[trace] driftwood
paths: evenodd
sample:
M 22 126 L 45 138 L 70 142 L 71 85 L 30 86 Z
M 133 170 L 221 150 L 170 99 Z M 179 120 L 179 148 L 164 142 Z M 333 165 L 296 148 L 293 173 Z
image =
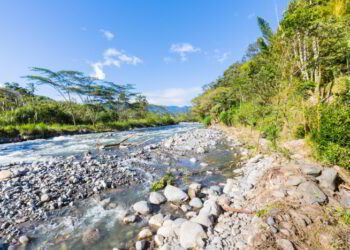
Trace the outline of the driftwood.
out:
M 245 209 L 233 208 L 227 205 L 223 205 L 221 206 L 223 210 L 227 212 L 238 213 L 252 214 L 256 213 L 254 211 L 246 210 Z
M 349 186 L 350 184 L 350 172 L 349 172 L 343 168 L 342 168 L 338 166 L 334 166 L 334 168 L 338 173 L 338 174 L 343 181 L 347 184 L 349 184 L 345 186 Z
M 109 148 L 120 147 L 122 143 L 126 142 L 128 140 L 134 136 L 132 135 L 124 139 L 117 143 L 111 144 L 101 145 L 103 144 L 96 144 L 96 147 L 99 149 L 104 149 Z

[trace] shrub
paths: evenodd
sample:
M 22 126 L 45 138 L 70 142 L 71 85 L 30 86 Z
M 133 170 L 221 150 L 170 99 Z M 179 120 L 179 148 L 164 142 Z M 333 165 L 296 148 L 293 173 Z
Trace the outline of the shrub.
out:
M 154 191 L 158 191 L 166 187 L 167 184 L 173 185 L 175 182 L 175 178 L 172 173 L 167 173 L 158 181 L 152 183 L 151 186 L 151 190 Z
M 297 139 L 301 139 L 305 138 L 306 134 L 306 133 L 305 129 L 303 125 L 298 125 L 300 126 L 297 126 L 294 132 L 294 137 Z
M 206 126 L 210 126 L 212 122 L 212 120 L 210 116 L 206 116 L 203 120 L 203 124 Z

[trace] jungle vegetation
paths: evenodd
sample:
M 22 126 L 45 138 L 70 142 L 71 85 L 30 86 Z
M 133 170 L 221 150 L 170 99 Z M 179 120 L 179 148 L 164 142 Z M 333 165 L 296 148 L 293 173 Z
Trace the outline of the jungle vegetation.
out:
M 246 54 L 242 60 L 231 65 L 220 78 L 204 87 L 204 93 L 193 100 L 193 112 L 207 124 L 214 122 L 221 122 L 229 126 L 247 126 L 261 131 L 262 135 L 273 142 L 284 139 L 306 138 L 313 147 L 318 158 L 329 164 L 338 164 L 350 170 L 350 0 L 292 0 L 276 31 L 272 30 L 268 22 L 259 16 L 256 20 L 261 31 L 261 37 L 248 47 Z

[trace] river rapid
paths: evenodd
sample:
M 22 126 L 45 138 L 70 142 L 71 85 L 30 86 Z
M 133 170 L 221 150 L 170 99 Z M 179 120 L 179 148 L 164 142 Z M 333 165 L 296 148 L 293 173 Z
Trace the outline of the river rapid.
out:
M 129 249 L 130 240 L 134 240 L 140 229 L 146 222 L 141 219 L 134 223 L 126 225 L 121 221 L 130 211 L 132 204 L 141 199 L 147 199 L 152 182 L 159 179 L 165 172 L 172 172 L 177 178 L 177 185 L 181 186 L 193 181 L 200 182 L 204 185 L 216 185 L 232 175 L 232 167 L 236 166 L 235 152 L 219 134 L 210 134 L 198 123 L 183 123 L 178 125 L 138 129 L 129 131 L 63 136 L 47 139 L 0 145 L 0 169 L 15 171 L 14 178 L 0 183 L 1 191 L 1 205 L 1 222 L 11 222 L 8 227 L 0 231 L 4 242 L 16 242 L 21 235 L 29 236 L 30 242 L 26 249 Z M 125 138 L 130 138 L 122 147 L 103 150 L 97 149 L 96 144 L 103 145 L 117 143 Z M 98 240 L 83 241 L 84 232 L 92 228 L 98 231 Z M 24 203 L 30 201 L 34 204 L 29 208 Z M 196 131 L 197 140 L 190 135 Z M 50 199 L 42 199 L 46 194 Z M 12 210 L 20 211 L 15 214 Z M 23 185 L 27 188 L 26 194 Z M 22 219 L 26 214 L 26 220 Z

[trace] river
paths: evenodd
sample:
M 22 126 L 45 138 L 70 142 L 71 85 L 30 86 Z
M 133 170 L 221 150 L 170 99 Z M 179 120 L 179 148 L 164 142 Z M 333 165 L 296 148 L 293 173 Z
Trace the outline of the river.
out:
M 46 220 L 33 223 L 25 223 L 21 225 L 23 231 L 33 239 L 28 249 L 101 249 L 128 248 L 128 244 L 145 223 L 142 219 L 135 224 L 125 225 L 120 222 L 133 203 L 142 199 L 147 199 L 151 182 L 158 178 L 167 169 L 181 169 L 182 173 L 187 173 L 187 177 L 180 180 L 179 185 L 193 181 L 198 181 L 202 183 L 214 184 L 224 181 L 225 177 L 230 176 L 233 170 L 227 167 L 235 160 L 233 152 L 224 142 L 208 153 L 201 155 L 190 153 L 177 158 L 165 167 L 161 164 L 155 165 L 156 170 L 152 173 L 146 173 L 150 180 L 145 180 L 140 184 L 127 187 L 107 190 L 96 197 L 92 197 L 79 201 L 73 207 L 68 206 L 51 212 Z M 124 154 L 130 154 L 149 145 L 158 143 L 176 134 L 182 134 L 202 127 L 202 125 L 194 123 L 183 123 L 178 125 L 160 127 L 137 129 L 129 131 L 90 134 L 66 136 L 62 136 L 44 140 L 38 140 L 0 145 L 0 166 L 4 167 L 13 164 L 30 164 L 34 161 L 49 161 L 54 158 L 79 157 L 88 152 L 96 156 L 100 154 L 117 154 L 119 150 L 124 150 Z M 101 152 L 96 148 L 96 144 L 112 144 L 132 135 L 128 142 L 134 146 L 125 149 L 111 150 Z M 88 228 L 98 228 L 100 236 L 99 240 L 88 245 L 81 243 L 81 235 Z M 116 206 L 106 210 L 99 200 L 108 199 Z M 190 160 L 192 155 L 197 157 L 196 161 Z

